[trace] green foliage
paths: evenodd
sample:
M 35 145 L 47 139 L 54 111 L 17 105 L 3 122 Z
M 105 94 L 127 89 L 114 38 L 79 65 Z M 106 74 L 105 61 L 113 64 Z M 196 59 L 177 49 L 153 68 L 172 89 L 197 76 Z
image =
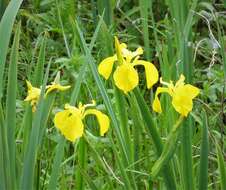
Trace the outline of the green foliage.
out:
M 211 1 L 183 0 L 150 1 L 146 0 L 109 1 L 105 0 L 59 0 L 31 1 L 13 0 L 8 3 L 8 7 L 1 1 L 0 8 L 0 62 L 0 189 L 95 189 L 158 189 L 162 190 L 183 189 L 226 189 L 225 169 L 226 129 L 226 109 L 225 105 L 226 89 L 225 16 L 225 2 L 216 3 Z M 171 104 L 171 98 L 161 94 L 163 114 L 154 113 L 151 107 L 158 83 L 150 90 L 146 88 L 144 67 L 136 67 L 140 77 L 139 86 L 126 95 L 114 85 L 114 79 L 111 75 L 107 81 L 100 76 L 97 67 L 104 58 L 115 55 L 114 35 L 127 44 L 129 49 L 134 50 L 140 46 L 145 50 L 140 59 L 151 61 L 158 69 L 164 81 L 176 81 L 182 72 L 186 77 L 186 82 L 201 88 L 201 93 L 193 102 L 193 109 L 187 118 L 181 118 Z M 53 124 L 54 115 L 67 103 L 77 106 L 79 102 L 88 103 L 96 99 L 98 109 L 107 114 L 111 121 L 110 129 L 104 137 L 100 137 L 97 122 L 92 116 L 84 122 L 85 128 L 84 136 L 72 143 L 66 140 Z M 24 102 L 27 92 L 25 80 L 31 81 L 34 86 L 41 89 L 36 111 L 32 112 L 30 102 Z M 56 79 L 60 80 L 61 85 L 70 84 L 72 88 L 64 92 L 45 94 L 45 87 Z

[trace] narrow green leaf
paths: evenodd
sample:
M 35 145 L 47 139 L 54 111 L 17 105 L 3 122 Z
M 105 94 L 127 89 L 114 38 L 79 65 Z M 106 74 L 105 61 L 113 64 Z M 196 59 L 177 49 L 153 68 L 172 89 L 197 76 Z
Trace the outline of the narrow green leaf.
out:
M 118 119 L 120 124 L 120 128 L 124 139 L 125 139 L 126 145 L 125 144 L 128 154 L 128 158 L 130 159 L 130 163 L 131 161 L 132 156 L 131 153 L 132 149 L 131 144 L 131 138 L 128 123 L 128 116 L 126 107 L 127 107 L 125 98 L 123 92 L 121 91 L 116 87 L 114 89 L 115 100 L 116 102 L 116 106 L 118 114 Z
M 104 19 L 105 23 L 109 26 L 113 23 L 113 8 L 114 10 L 113 4 L 111 0 L 97 0 L 98 10 L 98 11 L 101 16 L 104 12 Z
M 54 152 L 56 152 L 55 156 L 54 157 L 53 165 L 52 166 L 52 170 L 50 178 L 49 184 L 47 189 L 50 190 L 56 189 L 57 185 L 58 177 L 59 171 L 60 173 L 61 164 L 64 154 L 64 147 L 66 142 L 63 136 L 61 136 L 61 137 L 58 144 L 57 145 Z
M 145 51 L 145 55 L 148 61 L 149 60 L 150 62 L 151 58 L 151 54 L 150 43 L 149 37 L 148 20 L 148 15 L 149 5 L 150 1 L 148 0 L 139 0 L 140 12 L 141 17 L 142 21 L 142 26 L 143 36 Z
M 128 157 L 127 151 L 125 145 L 124 139 L 123 139 L 119 129 L 118 122 L 111 102 L 109 98 L 105 88 L 103 82 L 100 77 L 97 70 L 94 60 L 88 48 L 82 33 L 79 27 L 77 21 L 76 23 L 76 28 L 78 32 L 80 39 L 81 43 L 82 41 L 82 46 L 85 51 L 85 55 L 86 53 L 88 63 L 91 70 L 94 78 L 101 94 L 103 98 L 105 105 L 108 111 L 111 118 L 112 125 L 114 126 L 114 130 L 116 131 L 117 139 L 119 140 L 120 148 L 121 148 L 124 160 L 124 161 L 128 163 L 129 158 Z
M 172 129 L 169 134 L 166 141 L 162 152 L 160 157 L 158 159 L 154 164 L 151 171 L 151 175 L 154 180 L 158 174 L 161 170 L 170 160 L 175 152 L 177 146 L 178 138 L 180 130 L 180 125 L 183 120 L 183 118 L 181 115 L 180 117 L 172 128 Z
M 56 153 L 54 157 L 54 160 L 51 173 L 50 180 L 48 187 L 49 190 L 56 189 L 59 174 L 60 170 L 60 164 L 62 161 L 64 153 L 64 148 L 66 141 L 63 137 L 62 137 L 58 144 L 56 148 Z M 73 89 L 73 91 L 70 100 L 70 105 L 75 105 L 76 102 L 79 94 L 80 88 L 86 72 L 86 68 L 88 67 L 88 63 L 85 62 L 81 68 L 79 72 L 78 79 Z M 90 47 L 88 47 L 92 50 L 94 46 L 97 36 L 98 32 L 99 32 L 102 21 L 103 23 L 102 17 L 101 17 L 96 28 L 93 36 L 91 40 Z M 74 31 L 75 32 L 74 36 L 76 36 L 76 32 Z M 79 42 L 81 43 L 80 39 Z
M 0 37 L 1 35 L 0 42 L 0 82 L 0 99 L 2 98 L 3 82 L 3 78 L 5 63 L 9 43 L 13 25 L 16 15 L 23 0 L 12 0 L 7 7 L 3 16 L 0 23 Z
M 157 130 L 150 111 L 143 97 L 142 97 L 138 88 L 137 87 L 134 91 L 134 93 L 135 95 L 140 108 L 141 113 L 145 123 L 147 130 L 152 138 L 154 145 L 156 149 L 157 155 L 160 156 L 162 152 L 163 148 L 162 142 L 159 134 Z M 163 169 L 163 174 L 166 184 L 169 189 L 176 189 L 176 186 L 174 178 L 171 170 L 169 166 L 165 166 Z
M 40 87 L 42 83 L 44 70 L 45 59 L 45 55 L 46 41 L 46 37 L 44 36 L 41 42 L 41 44 L 38 58 L 37 63 L 35 69 L 34 76 L 33 85 L 36 87 Z
M 36 112 L 34 114 L 34 118 L 32 124 L 32 130 L 30 136 L 26 153 L 24 160 L 23 172 L 22 173 L 21 184 L 20 188 L 23 189 L 33 189 L 34 175 L 35 166 L 37 153 L 38 149 L 39 136 L 41 128 L 42 119 L 42 115 L 44 106 L 44 94 L 48 77 L 49 70 L 50 66 L 50 64 L 48 64 L 48 68 L 47 66 L 44 82 L 44 83 L 42 86 L 40 98 L 38 103 Z
M 79 168 L 76 167 L 76 189 L 80 190 L 84 190 L 84 181 L 83 177 L 82 172 L 85 172 L 85 170 L 87 163 L 86 165 L 87 159 L 87 146 L 85 141 L 84 138 L 80 138 L 79 140 L 78 149 L 78 162 Z
M 209 147 L 208 130 L 208 121 L 207 117 L 206 112 L 203 112 L 203 124 L 202 135 L 201 148 L 200 163 L 199 180 L 199 190 L 207 190 L 208 188 L 208 163 Z
M 0 171 L 0 189 L 7 189 L 7 177 L 10 177 L 10 174 L 7 175 L 7 170 L 5 170 L 7 162 L 4 162 L 8 160 L 4 158 L 8 155 L 5 148 L 5 144 L 6 138 L 5 140 L 6 135 L 4 126 L 4 119 L 2 107 L 0 102 L 0 168 L 3 168 Z M 9 171 L 8 172 L 9 174 Z
M 190 190 L 194 189 L 193 178 L 193 170 L 190 168 L 193 168 L 192 151 L 192 144 L 191 140 L 192 132 L 191 118 L 187 118 L 183 124 L 182 129 L 181 141 L 181 145 L 182 151 L 181 149 L 181 154 L 182 160 L 181 158 L 182 166 L 182 178 L 184 187 L 184 190 Z
M 220 147 L 217 143 L 216 141 L 217 152 L 218 160 L 218 165 L 220 173 L 220 180 L 221 188 L 222 190 L 226 189 L 226 167 L 224 159 L 224 153 L 223 153 L 221 148 Z
M 16 164 L 15 145 L 16 141 L 15 137 L 16 123 L 16 102 L 17 82 L 17 71 L 18 53 L 19 49 L 20 31 L 20 23 L 19 23 L 16 29 L 14 40 L 10 57 L 10 63 L 8 73 L 7 98 L 6 96 L 6 118 L 5 123 L 7 131 L 8 147 L 9 151 L 10 163 L 10 170 L 11 178 L 16 179 Z M 16 180 L 15 180 L 10 184 L 12 185 L 12 189 L 16 189 Z

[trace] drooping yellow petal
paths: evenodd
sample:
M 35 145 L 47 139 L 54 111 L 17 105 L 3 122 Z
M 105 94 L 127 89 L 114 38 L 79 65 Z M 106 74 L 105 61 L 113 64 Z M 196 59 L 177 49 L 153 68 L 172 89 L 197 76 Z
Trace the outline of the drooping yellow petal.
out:
M 55 90 L 64 91 L 70 88 L 72 86 L 67 85 L 69 86 L 63 86 L 57 83 L 52 83 L 52 84 L 47 86 L 46 89 L 47 89 L 46 94 L 46 95 L 51 92 Z
M 158 87 L 156 92 L 154 101 L 153 102 L 152 107 L 155 112 L 162 113 L 162 110 L 160 101 L 158 95 L 161 93 L 167 93 L 171 95 L 172 95 L 172 91 L 168 88 L 162 87 Z
M 117 67 L 115 71 L 113 76 L 116 86 L 120 89 L 126 93 L 134 89 L 138 84 L 139 80 L 137 71 L 135 70 L 131 64 L 125 63 Z
M 84 118 L 86 115 L 90 115 L 91 114 L 96 116 L 100 127 L 100 135 L 103 136 L 108 130 L 110 125 L 110 121 L 107 115 L 98 110 L 94 109 L 87 109 L 84 114 Z
M 107 80 L 109 78 L 113 68 L 114 63 L 117 59 L 117 56 L 115 55 L 110 57 L 109 57 L 105 59 L 99 64 L 98 69 L 99 74 L 100 74 Z
M 176 87 L 173 97 L 172 104 L 177 112 L 186 117 L 191 110 L 192 110 L 193 104 L 192 100 L 199 94 L 199 89 L 189 84 L 183 86 L 179 86 L 177 89 Z
M 184 86 L 184 87 L 189 95 L 189 97 L 193 98 L 192 99 L 196 97 L 196 95 L 197 97 L 200 92 L 200 89 L 192 85 L 188 84 L 187 84 L 185 85 Z
M 159 76 L 158 71 L 155 66 L 151 63 L 143 60 L 135 60 L 133 63 L 133 65 L 140 65 L 144 66 L 145 70 L 146 80 L 148 90 L 149 89 L 156 83 L 157 83 Z
M 54 118 L 54 123 L 55 125 L 65 137 L 67 139 L 72 142 L 73 142 L 78 138 L 82 136 L 84 131 L 84 125 L 83 125 L 81 117 L 75 112 L 70 109 L 69 109 L 57 113 Z

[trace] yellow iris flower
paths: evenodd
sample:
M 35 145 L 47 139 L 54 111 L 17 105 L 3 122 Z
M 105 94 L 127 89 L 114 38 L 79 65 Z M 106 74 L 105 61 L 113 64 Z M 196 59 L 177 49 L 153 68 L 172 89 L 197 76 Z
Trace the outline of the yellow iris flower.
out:
M 26 98 L 25 97 L 24 101 L 30 101 L 30 103 L 32 107 L 32 111 L 35 112 L 36 110 L 36 106 L 40 96 L 41 90 L 39 88 L 33 87 L 31 83 L 28 81 L 26 81 L 27 86 L 28 90 L 28 94 Z
M 115 71 L 114 70 L 113 78 L 116 86 L 120 89 L 126 93 L 134 89 L 138 84 L 139 80 L 138 73 L 134 68 L 135 66 L 140 65 L 144 66 L 145 70 L 146 80 L 148 90 L 149 89 L 156 83 L 157 83 L 159 75 L 157 70 L 155 66 L 151 63 L 147 61 L 141 60 L 140 61 L 139 56 L 143 54 L 143 50 L 140 46 L 133 52 L 127 49 L 127 45 L 124 43 L 120 43 L 117 38 L 116 36 L 115 39 L 115 48 L 117 53 L 114 55 L 105 59 L 99 64 L 98 68 L 98 72 L 107 80 L 110 76 L 112 72 L 114 64 L 117 60 L 118 64 Z
M 41 90 L 40 88 L 33 87 L 31 83 L 28 81 L 26 81 L 28 90 L 28 94 L 27 97 L 23 100 L 26 101 L 30 101 L 30 103 L 32 107 L 32 112 L 35 112 L 36 110 L 36 106 L 38 102 L 40 96 Z M 46 87 L 47 91 L 46 90 L 45 96 L 51 92 L 51 91 L 58 90 L 62 91 L 66 90 L 70 88 L 70 86 L 63 86 L 57 83 L 53 82 L 51 85 L 47 85 Z
M 196 87 L 189 84 L 186 84 L 184 83 L 185 79 L 184 75 L 180 75 L 180 79 L 175 83 L 175 86 L 171 80 L 170 83 L 164 82 L 160 77 L 160 83 L 167 86 L 168 87 L 158 87 L 156 92 L 154 101 L 152 106 L 154 111 L 161 113 L 162 111 L 161 104 L 158 95 L 161 93 L 168 93 L 172 98 L 172 104 L 175 110 L 183 116 L 185 116 L 185 118 L 192 109 L 193 105 L 192 99 L 193 100 L 200 92 L 200 90 Z
M 54 123 L 55 125 L 65 137 L 67 139 L 72 142 L 73 142 L 78 138 L 82 136 L 84 132 L 84 125 L 82 121 L 87 115 L 95 115 L 100 126 L 100 135 L 102 136 L 108 131 L 110 123 L 110 121 L 107 115 L 96 109 L 92 108 L 88 108 L 88 107 L 95 106 L 95 103 L 91 104 L 83 105 L 80 102 L 78 108 L 73 106 L 68 105 L 70 104 L 65 104 L 65 110 L 62 111 L 57 113 L 56 114 L 54 118 Z

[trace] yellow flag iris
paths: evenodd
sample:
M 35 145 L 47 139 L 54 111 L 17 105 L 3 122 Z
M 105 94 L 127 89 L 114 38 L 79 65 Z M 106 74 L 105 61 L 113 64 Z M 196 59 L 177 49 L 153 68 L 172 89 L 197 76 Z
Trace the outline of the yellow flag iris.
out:
M 26 98 L 25 97 L 24 101 L 30 101 L 30 103 L 32 107 L 32 111 L 35 112 L 36 110 L 36 105 L 39 99 L 41 91 L 39 88 L 33 87 L 31 83 L 28 81 L 26 81 L 28 90 L 28 94 Z
M 185 116 L 185 118 L 192 109 L 193 105 L 193 101 L 192 101 L 200 92 L 200 90 L 196 87 L 189 84 L 186 84 L 184 83 L 185 79 L 184 75 L 181 75 L 179 80 L 175 83 L 175 86 L 171 80 L 170 83 L 165 82 L 160 79 L 160 83 L 167 86 L 168 87 L 158 87 L 156 92 L 154 101 L 152 106 L 154 111 L 161 113 L 162 111 L 161 104 L 158 95 L 161 93 L 168 93 L 172 98 L 172 104 L 175 110 L 183 116 Z
M 98 68 L 98 72 L 107 80 L 110 76 L 112 72 L 114 64 L 117 60 L 118 64 L 114 73 L 113 76 L 114 81 L 116 86 L 120 89 L 126 93 L 132 90 L 138 85 L 139 81 L 138 73 L 136 69 L 134 67 L 138 65 L 144 66 L 146 78 L 147 88 L 149 89 L 156 83 L 157 83 L 159 75 L 157 70 L 155 66 L 151 63 L 147 61 L 141 60 L 140 61 L 139 56 L 143 54 L 143 50 L 140 46 L 133 52 L 127 49 L 127 44 L 123 43 L 120 44 L 117 38 L 115 36 L 115 44 L 116 54 L 103 60 L 99 65 Z
M 95 106 L 95 103 L 91 104 L 83 105 L 80 103 L 78 107 L 71 106 L 68 104 L 65 105 L 65 109 L 63 111 L 56 113 L 55 117 L 54 118 L 54 123 L 55 125 L 65 137 L 67 139 L 72 142 L 73 142 L 78 138 L 82 136 L 84 132 L 84 125 L 82 121 L 87 115 L 95 115 L 100 126 L 100 135 L 102 136 L 108 131 L 110 123 L 110 121 L 107 115 L 96 109 L 92 108 L 89 107 L 94 106 Z
M 40 96 L 41 90 L 40 88 L 33 87 L 31 83 L 28 80 L 27 82 L 26 80 L 28 91 L 27 97 L 23 100 L 25 101 L 29 101 L 32 107 L 32 112 L 35 112 L 36 110 L 36 106 L 38 102 Z M 53 82 L 51 85 L 47 85 L 46 87 L 47 91 L 46 90 L 45 96 L 51 92 L 55 90 L 63 91 L 68 89 L 71 87 L 69 86 L 63 86 L 57 83 Z

